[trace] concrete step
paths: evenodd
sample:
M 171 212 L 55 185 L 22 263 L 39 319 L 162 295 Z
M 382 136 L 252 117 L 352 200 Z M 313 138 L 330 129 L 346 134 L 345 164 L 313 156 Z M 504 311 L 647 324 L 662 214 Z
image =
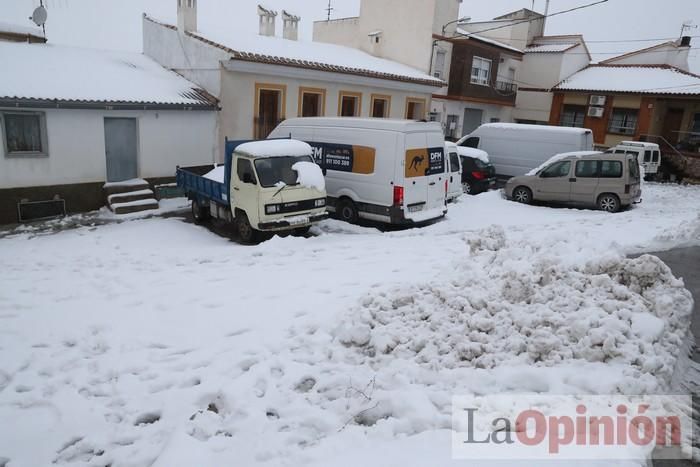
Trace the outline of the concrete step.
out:
M 142 179 L 133 179 L 120 182 L 109 182 L 104 184 L 103 189 L 104 194 L 108 198 L 110 195 L 150 189 L 150 186 L 148 182 Z
M 143 199 L 129 202 L 121 203 L 114 203 L 109 206 L 112 211 L 116 214 L 126 214 L 151 210 L 156 210 L 160 207 L 158 201 L 152 198 L 147 199 Z
M 153 191 L 149 189 L 141 189 L 143 190 L 132 191 L 121 193 L 112 194 L 107 197 L 107 205 L 127 203 L 129 202 L 147 199 L 152 199 L 155 197 Z

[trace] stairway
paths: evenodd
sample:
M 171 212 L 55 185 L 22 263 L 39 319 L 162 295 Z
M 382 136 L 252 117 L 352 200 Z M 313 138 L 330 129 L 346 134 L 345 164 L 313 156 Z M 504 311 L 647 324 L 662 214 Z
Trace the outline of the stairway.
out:
M 147 181 L 140 179 L 133 179 L 120 182 L 108 182 L 103 186 L 103 190 L 108 208 L 116 214 L 126 214 L 159 209 L 159 204 L 155 197 Z

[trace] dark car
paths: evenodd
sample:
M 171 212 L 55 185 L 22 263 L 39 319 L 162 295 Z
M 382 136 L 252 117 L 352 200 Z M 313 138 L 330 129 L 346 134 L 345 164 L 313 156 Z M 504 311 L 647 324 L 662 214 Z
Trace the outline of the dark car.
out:
M 474 195 L 487 191 L 495 186 L 496 180 L 496 174 L 495 167 L 490 163 L 485 162 L 480 158 L 467 156 L 460 150 L 460 155 L 462 162 L 462 187 L 464 193 Z

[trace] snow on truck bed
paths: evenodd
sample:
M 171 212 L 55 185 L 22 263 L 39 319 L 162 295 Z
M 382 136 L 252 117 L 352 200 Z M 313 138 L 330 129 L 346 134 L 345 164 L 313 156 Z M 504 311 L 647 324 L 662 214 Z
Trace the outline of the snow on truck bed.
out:
M 699 187 L 648 184 L 643 204 L 615 216 L 597 211 L 527 206 L 505 201 L 497 191 L 469 197 L 451 206 L 446 220 L 423 228 L 385 233 L 332 220 L 317 225 L 312 238 L 277 238 L 254 247 L 244 247 L 177 218 L 158 218 L 70 230 L 51 235 L 18 234 L 1 239 L 0 306 L 3 334 L 0 350 L 0 419 L 13 421 L 0 425 L 0 454 L 11 466 L 90 465 L 177 467 L 232 465 L 251 466 L 382 466 L 469 465 L 450 459 L 451 399 L 452 395 L 533 392 L 544 394 L 643 394 L 667 391 L 689 323 L 691 296 L 663 264 L 651 255 L 627 260 L 626 254 L 700 242 Z M 578 465 L 641 465 L 640 462 L 587 462 Z

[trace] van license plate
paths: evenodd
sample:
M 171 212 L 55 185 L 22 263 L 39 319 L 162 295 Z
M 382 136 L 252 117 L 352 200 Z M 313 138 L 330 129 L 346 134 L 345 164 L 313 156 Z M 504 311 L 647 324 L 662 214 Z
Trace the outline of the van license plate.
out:
M 408 210 L 410 213 L 422 211 L 423 209 L 423 205 L 413 205 L 415 206 L 410 206 L 409 205 Z

